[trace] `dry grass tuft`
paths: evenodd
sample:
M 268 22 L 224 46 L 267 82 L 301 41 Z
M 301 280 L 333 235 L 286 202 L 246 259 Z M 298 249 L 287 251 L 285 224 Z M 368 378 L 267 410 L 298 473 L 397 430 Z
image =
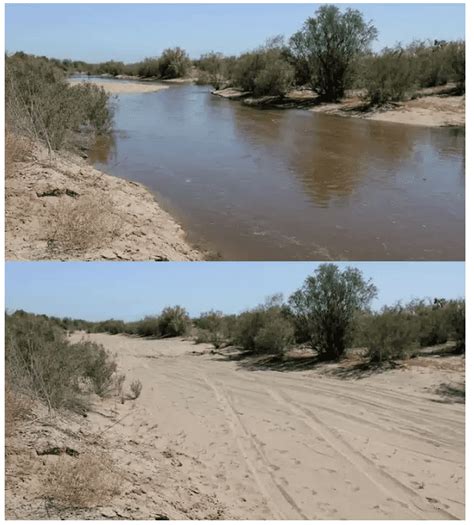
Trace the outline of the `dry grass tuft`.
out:
M 118 236 L 121 226 L 119 216 L 115 213 L 113 201 L 93 196 L 81 196 L 77 197 L 61 196 L 58 201 L 52 214 L 51 222 L 47 229 L 46 236 L 49 250 L 56 255 L 63 253 L 72 254 L 81 254 L 93 249 L 110 246 L 111 241 Z
M 138 379 L 133 381 L 130 383 L 131 397 L 132 399 L 136 399 L 140 396 L 142 389 L 142 384 Z
M 120 477 L 113 467 L 112 461 L 108 456 L 95 454 L 85 454 L 76 458 L 65 455 L 58 456 L 49 467 L 44 487 L 44 496 L 57 506 L 79 508 L 88 508 L 107 503 L 112 497 L 120 494 Z

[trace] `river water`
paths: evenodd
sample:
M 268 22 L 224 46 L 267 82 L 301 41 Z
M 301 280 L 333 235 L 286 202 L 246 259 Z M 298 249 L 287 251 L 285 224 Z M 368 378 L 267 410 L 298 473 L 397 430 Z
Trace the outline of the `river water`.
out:
M 115 128 L 111 139 L 98 141 L 90 157 L 97 167 L 111 174 L 142 183 L 158 194 L 158 200 L 177 217 L 187 232 L 190 240 L 224 260 L 457 260 L 464 259 L 465 137 L 463 128 L 427 128 L 319 114 L 303 110 L 259 110 L 212 95 L 207 87 L 186 84 L 153 93 L 121 94 L 115 98 Z

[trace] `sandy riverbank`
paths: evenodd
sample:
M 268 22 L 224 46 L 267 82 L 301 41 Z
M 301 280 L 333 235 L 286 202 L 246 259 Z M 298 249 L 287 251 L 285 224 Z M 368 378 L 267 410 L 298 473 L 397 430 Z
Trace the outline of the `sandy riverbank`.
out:
M 313 112 L 349 117 L 411 125 L 432 127 L 455 126 L 465 126 L 465 96 L 451 96 L 445 93 L 446 87 L 421 91 L 420 97 L 381 108 L 372 108 L 367 110 L 360 95 L 349 95 L 339 103 L 320 103 L 315 93 L 309 90 L 292 90 L 285 98 L 271 97 L 250 97 L 248 92 L 244 92 L 234 88 L 230 88 L 214 91 L 212 94 L 232 100 L 240 100 L 243 104 L 255 107 L 273 107 L 281 109 L 292 108 L 307 109 Z
M 144 384 L 141 396 L 135 401 L 122 404 L 115 398 L 100 402 L 87 418 L 89 432 L 103 437 L 115 463 L 124 467 L 124 491 L 105 506 L 87 514 L 75 513 L 76 518 L 95 516 L 143 520 L 163 513 L 169 518 L 278 519 L 464 519 L 464 405 L 449 395 L 449 387 L 464 385 L 464 361 L 461 356 L 421 357 L 410 360 L 398 368 L 380 373 L 351 373 L 352 364 L 283 368 L 258 366 L 246 360 L 236 360 L 226 353 L 212 354 L 208 346 L 181 339 L 147 340 L 119 335 L 75 333 L 72 341 L 84 338 L 99 343 L 117 355 L 120 372 L 127 375 L 127 382 L 137 378 Z M 27 488 L 35 481 L 28 476 L 15 492 L 16 499 L 6 503 L 24 518 L 45 514 Z
M 56 153 L 50 160 L 46 148 L 35 144 L 28 159 L 17 163 L 9 170 L 5 184 L 6 208 L 6 240 L 5 255 L 7 260 L 77 260 L 182 261 L 203 259 L 202 255 L 188 244 L 182 229 L 169 213 L 163 210 L 150 191 L 142 185 L 105 174 L 95 169 L 78 156 L 70 153 Z
M 129 81 L 125 82 L 116 82 L 112 80 L 98 80 L 94 79 L 94 84 L 104 88 L 105 91 L 110 94 L 144 93 L 155 92 L 168 88 L 169 86 L 161 84 L 145 84 L 147 83 Z M 69 79 L 69 84 L 75 85 L 87 82 L 86 80 L 78 79 Z

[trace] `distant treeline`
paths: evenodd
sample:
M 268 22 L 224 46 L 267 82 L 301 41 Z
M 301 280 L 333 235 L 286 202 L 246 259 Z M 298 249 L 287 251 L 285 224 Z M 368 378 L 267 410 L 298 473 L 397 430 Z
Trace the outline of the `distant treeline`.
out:
M 414 300 L 407 304 L 398 303 L 375 312 L 369 308 L 377 293 L 377 289 L 370 280 L 365 280 L 359 269 L 351 268 L 340 270 L 335 264 L 324 264 L 308 277 L 301 288 L 291 295 L 286 303 L 280 294 L 271 297 L 263 304 L 236 315 L 227 315 L 218 311 L 205 312 L 192 320 L 185 309 L 179 306 L 165 308 L 160 314 L 134 322 L 127 322 L 113 319 L 97 322 L 75 319 L 40 316 L 56 326 L 68 331 L 83 330 L 90 332 L 104 332 L 157 338 L 190 335 L 197 341 L 210 343 L 217 349 L 231 345 L 249 353 L 281 356 L 289 349 L 298 345 L 310 348 L 321 360 L 337 360 L 343 357 L 349 348 L 364 347 L 370 361 L 378 362 L 410 356 L 422 348 L 452 341 L 454 352 L 465 353 L 465 300 Z M 10 317 L 29 315 L 22 312 L 17 312 Z
M 256 96 L 284 96 L 291 88 L 306 87 L 313 89 L 323 100 L 338 101 L 348 89 L 362 89 L 368 103 L 378 105 L 411 97 L 419 89 L 445 85 L 449 82 L 455 83 L 458 94 L 465 90 L 465 41 L 415 41 L 406 46 L 398 45 L 375 53 L 369 48 L 378 35 L 377 28 L 356 9 L 343 10 L 333 5 L 324 5 L 317 10 L 314 16 L 307 19 L 300 30 L 287 41 L 282 37 L 271 38 L 261 47 L 237 56 L 225 56 L 221 53 L 213 52 L 202 55 L 199 59 L 191 60 L 186 52 L 180 48 L 166 49 L 161 55 L 131 64 L 115 61 L 94 64 L 78 61 L 50 59 L 57 67 L 68 73 L 86 73 L 92 75 L 123 75 L 160 79 L 187 77 L 193 67 L 199 83 L 212 85 L 216 89 L 230 86 L 239 88 Z

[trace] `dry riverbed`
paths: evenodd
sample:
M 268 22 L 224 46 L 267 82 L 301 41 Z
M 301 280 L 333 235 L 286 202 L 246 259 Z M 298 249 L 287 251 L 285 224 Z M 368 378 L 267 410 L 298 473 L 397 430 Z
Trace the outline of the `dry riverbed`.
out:
M 95 509 L 75 513 L 49 510 L 51 517 L 151 518 L 163 515 L 171 519 L 195 518 L 248 519 L 464 519 L 464 405 L 451 392 L 464 383 L 464 359 L 459 356 L 415 358 L 398 368 L 380 373 L 357 373 L 350 363 L 317 367 L 295 367 L 261 366 L 182 339 L 147 340 L 118 335 L 75 333 L 71 340 L 87 339 L 99 343 L 117 355 L 120 372 L 126 374 L 127 382 L 139 378 L 144 387 L 138 400 L 121 403 L 116 397 L 99 403 L 82 424 L 90 435 L 102 436 L 96 447 L 105 447 L 123 474 L 122 493 Z M 7 491 L 7 516 L 15 510 L 18 517 L 40 518 L 45 512 L 28 490 L 34 477 L 27 476 L 16 488 L 14 501 Z M 77 438 L 78 426 L 72 427 Z
M 150 192 L 142 185 L 105 174 L 95 169 L 78 156 L 69 153 L 55 154 L 50 158 L 46 149 L 38 145 L 34 145 L 23 162 L 17 162 L 8 171 L 5 183 L 6 207 L 6 240 L 5 255 L 7 260 L 84 260 L 177 261 L 198 260 L 203 258 L 202 254 L 189 245 L 180 226 L 158 203 Z

